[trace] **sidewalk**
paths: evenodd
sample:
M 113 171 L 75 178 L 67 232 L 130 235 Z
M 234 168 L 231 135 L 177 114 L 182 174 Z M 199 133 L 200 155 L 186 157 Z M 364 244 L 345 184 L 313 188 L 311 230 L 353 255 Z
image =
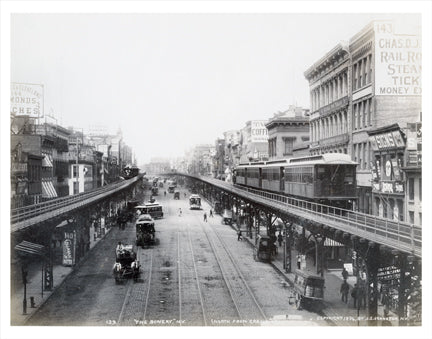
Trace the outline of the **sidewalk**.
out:
M 331 323 L 337 326 L 369 326 L 367 319 L 368 315 L 365 308 L 358 309 L 354 308 L 353 301 L 350 295 L 353 287 L 357 280 L 356 276 L 349 276 L 347 281 L 350 286 L 350 292 L 348 298 L 348 303 L 346 304 L 341 300 L 340 287 L 343 281 L 342 274 L 342 269 L 336 270 L 326 270 L 324 273 L 325 284 L 324 297 L 324 308 L 321 313 L 323 317 Z M 283 267 L 283 247 L 278 247 L 278 253 L 275 259 L 272 260 L 271 265 L 292 285 L 295 277 L 293 273 L 287 273 Z M 311 259 L 306 259 L 306 267 L 303 271 L 309 272 L 313 275 L 318 275 Z M 291 255 L 291 265 L 293 271 L 296 266 L 296 257 L 298 253 L 294 248 Z M 385 326 L 398 326 L 398 321 L 395 314 L 390 313 L 389 318 L 391 324 Z M 384 312 L 382 304 L 378 303 L 378 318 L 383 316 Z M 246 237 L 246 233 L 243 229 L 243 239 L 247 240 L 252 247 L 254 246 L 253 239 Z M 379 319 L 376 326 L 383 326 L 383 320 Z M 238 226 L 233 224 L 233 228 L 238 232 Z
M 60 286 L 68 275 L 74 270 L 74 267 L 66 267 L 61 264 L 53 264 L 53 287 L 51 291 L 42 290 L 42 263 L 34 260 L 34 264 L 28 267 L 28 279 L 26 295 L 27 295 L 27 310 L 26 314 L 23 314 L 24 287 L 21 280 L 15 282 L 15 286 L 11 286 L 11 326 L 20 326 L 24 325 L 40 306 L 44 304 L 52 294 L 56 288 Z M 90 249 L 81 260 L 85 260 L 93 248 L 109 233 L 112 228 L 107 229 L 104 235 L 99 238 L 94 238 L 94 228 L 90 227 Z M 35 307 L 31 308 L 30 297 L 34 298 Z M 13 267 L 12 265 L 11 269 L 20 269 L 20 267 Z

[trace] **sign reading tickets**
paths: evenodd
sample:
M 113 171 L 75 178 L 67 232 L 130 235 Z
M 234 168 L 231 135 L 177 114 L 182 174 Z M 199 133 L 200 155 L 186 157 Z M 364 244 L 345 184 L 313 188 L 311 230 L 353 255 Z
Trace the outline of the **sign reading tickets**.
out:
M 422 84 L 421 80 L 422 66 L 422 53 L 421 36 L 418 28 L 407 23 L 388 21 L 379 21 L 374 23 L 375 37 L 375 95 L 396 95 L 413 96 L 422 94 Z
M 43 102 L 44 98 L 43 89 L 43 85 L 35 84 L 15 83 L 11 83 L 11 94 L 10 111 L 12 116 L 27 116 L 31 118 L 39 118 L 43 116 Z
M 251 142 L 267 142 L 268 140 L 268 131 L 266 127 L 265 128 L 265 123 L 268 121 L 262 120 L 254 120 L 256 121 L 251 121 Z

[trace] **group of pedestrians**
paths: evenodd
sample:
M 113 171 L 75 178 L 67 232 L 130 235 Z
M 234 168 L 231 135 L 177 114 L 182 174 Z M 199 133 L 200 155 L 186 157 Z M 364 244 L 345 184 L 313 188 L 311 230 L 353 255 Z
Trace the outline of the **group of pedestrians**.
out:
M 357 282 L 351 290 L 351 297 L 353 301 L 353 307 L 360 309 L 361 307 L 366 308 L 366 293 L 364 284 L 357 284 Z M 348 277 L 348 272 L 344 266 L 342 273 L 343 281 L 340 288 L 341 299 L 344 303 L 348 304 L 348 297 L 350 290 L 350 286 L 347 281 Z
M 208 213 L 204 212 L 203 219 L 204 222 L 207 222 L 207 214 Z M 211 218 L 215 217 L 213 216 L 213 212 L 211 208 L 209 212 L 209 217 L 213 217 Z

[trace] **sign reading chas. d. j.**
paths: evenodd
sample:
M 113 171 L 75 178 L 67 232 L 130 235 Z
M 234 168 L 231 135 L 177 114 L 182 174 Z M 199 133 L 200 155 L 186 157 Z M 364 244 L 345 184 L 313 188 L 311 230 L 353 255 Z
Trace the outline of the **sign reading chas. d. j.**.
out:
M 396 21 L 378 21 L 374 23 L 375 39 L 375 95 L 402 95 L 409 96 L 422 94 L 422 84 L 421 80 L 422 64 L 422 55 L 420 27 L 412 23 Z
M 12 116 L 27 116 L 31 118 L 37 118 L 43 116 L 43 103 L 44 99 L 43 90 L 43 85 L 37 84 L 11 83 L 11 92 L 10 111 Z

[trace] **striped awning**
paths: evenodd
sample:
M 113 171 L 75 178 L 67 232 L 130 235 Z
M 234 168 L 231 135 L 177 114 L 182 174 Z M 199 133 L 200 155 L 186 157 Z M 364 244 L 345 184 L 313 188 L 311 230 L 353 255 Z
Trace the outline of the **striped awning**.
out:
M 25 254 L 38 255 L 44 255 L 45 249 L 46 248 L 42 245 L 37 244 L 26 241 L 22 241 L 21 243 L 15 246 L 15 250 L 16 250 Z
M 343 247 L 346 246 L 332 239 L 328 238 L 326 238 L 324 242 L 324 246 L 331 247 Z
M 42 181 L 42 197 L 45 198 L 54 198 L 58 197 L 57 193 L 53 185 L 52 181 Z
M 50 156 L 46 154 L 45 154 L 44 158 L 42 160 L 42 167 L 53 167 L 52 161 Z

